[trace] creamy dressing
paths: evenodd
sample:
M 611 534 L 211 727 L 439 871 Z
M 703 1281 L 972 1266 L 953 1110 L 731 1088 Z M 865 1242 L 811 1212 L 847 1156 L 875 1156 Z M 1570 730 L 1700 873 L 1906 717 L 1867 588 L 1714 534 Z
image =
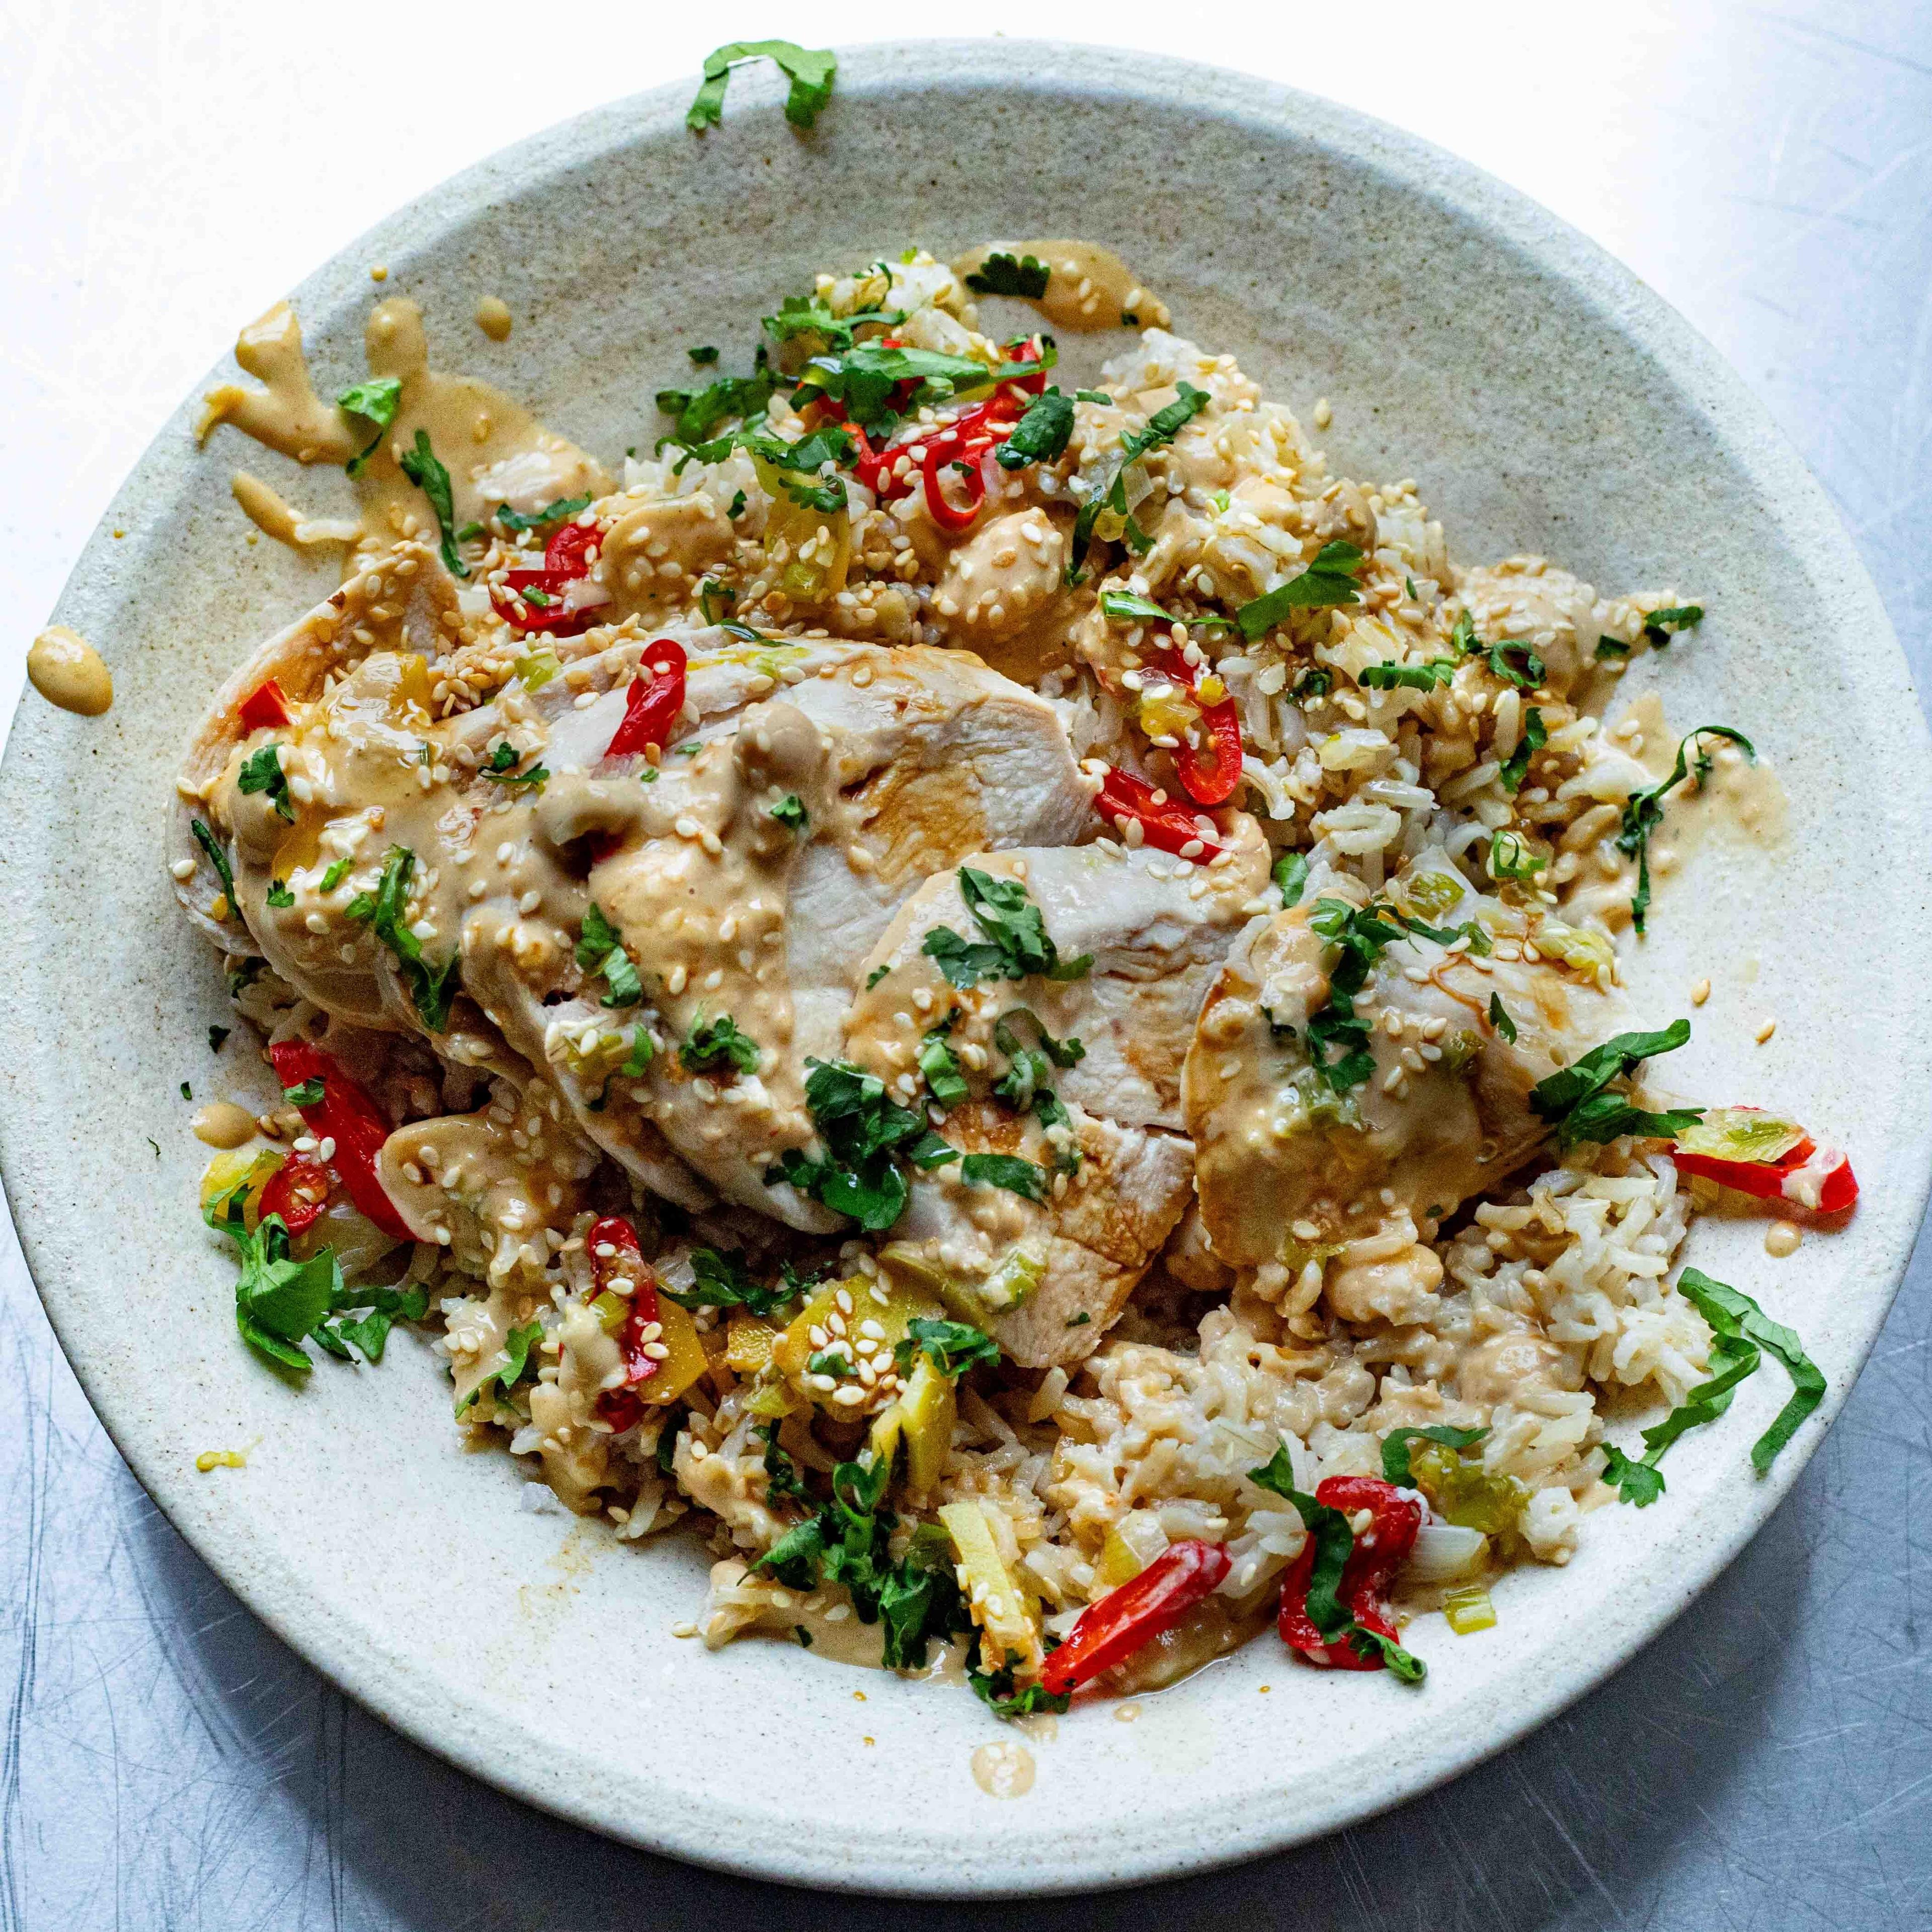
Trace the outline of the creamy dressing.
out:
M 969 1761 L 975 1784 L 989 1797 L 1004 1800 L 1024 1796 L 1033 1789 L 1036 1774 L 1036 1762 L 1028 1748 L 1011 1738 L 1001 1738 L 976 1748 Z
M 1036 240 L 986 244 L 970 250 L 952 266 L 962 284 L 995 251 L 1020 259 L 1029 254 L 1048 267 L 1049 279 L 1044 295 L 1028 300 L 1052 327 L 1079 332 L 1114 328 L 1168 327 L 1172 318 L 1166 304 L 1145 288 L 1118 255 L 1097 244 L 1073 239 Z
M 488 295 L 478 300 L 474 317 L 480 330 L 492 340 L 499 343 L 507 340 L 512 331 L 513 317 L 507 304 L 500 298 Z
M 296 550 L 352 544 L 360 533 L 360 524 L 353 520 L 313 518 L 296 509 L 272 487 L 247 471 L 236 470 L 231 478 L 231 490 L 238 506 L 262 533 Z
M 111 707 L 113 696 L 111 675 L 95 649 L 68 627 L 52 625 L 40 632 L 29 647 L 27 661 L 28 675 L 33 688 L 49 702 L 64 710 L 83 716 L 100 716 Z

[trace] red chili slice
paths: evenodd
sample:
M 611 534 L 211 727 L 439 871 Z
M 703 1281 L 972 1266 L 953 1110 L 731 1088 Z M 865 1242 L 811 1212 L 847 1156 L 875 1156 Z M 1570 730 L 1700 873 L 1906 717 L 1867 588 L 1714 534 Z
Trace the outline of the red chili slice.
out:
M 1314 1491 L 1315 1501 L 1352 1517 L 1366 1508 L 1373 1518 L 1367 1528 L 1357 1533 L 1339 1586 L 1338 1596 L 1357 1624 L 1394 1642 L 1398 1636 L 1384 1600 L 1388 1585 L 1414 1544 L 1424 1516 L 1421 1504 L 1380 1478 L 1337 1476 L 1322 1481 Z M 1328 1642 L 1307 1614 L 1306 1598 L 1317 1550 L 1312 1534 L 1285 1575 L 1277 1624 L 1283 1642 L 1316 1664 L 1347 1670 L 1374 1670 L 1386 1667 L 1378 1649 L 1364 1658 L 1344 1636 Z
M 285 1089 L 298 1088 L 313 1078 L 322 1082 L 322 1100 L 298 1108 L 305 1124 L 320 1142 L 332 1140 L 334 1146 L 324 1163 L 364 1216 L 381 1230 L 400 1240 L 413 1238 L 380 1181 L 376 1160 L 392 1128 L 374 1100 L 332 1056 L 304 1040 L 288 1040 L 272 1045 L 268 1052 L 274 1070 Z
M 1244 745 L 1237 705 L 1232 696 L 1216 704 L 1202 706 L 1200 726 L 1206 742 L 1196 746 L 1183 740 L 1172 754 L 1180 782 L 1196 803 L 1207 807 L 1220 806 L 1232 796 L 1240 782 Z M 1155 660 L 1162 673 L 1192 693 L 1196 693 L 1197 674 L 1176 652 L 1162 652 Z
M 1175 1543 L 1130 1582 L 1096 1600 L 1084 1611 L 1066 1640 L 1047 1657 L 1041 1672 L 1042 1688 L 1055 1695 L 1072 1690 L 1132 1654 L 1173 1625 L 1184 1613 L 1213 1592 L 1231 1568 L 1231 1559 L 1221 1546 L 1192 1539 Z
M 1671 1157 L 1681 1172 L 1703 1177 L 1754 1196 L 1801 1208 L 1804 1204 L 1784 1193 L 1784 1182 L 1816 1156 L 1816 1144 L 1808 1136 L 1777 1159 L 1764 1162 L 1745 1162 L 1673 1150 Z M 1826 1215 L 1841 1212 L 1856 1203 L 1859 1188 L 1847 1156 L 1840 1154 L 1822 1180 L 1816 1212 Z
M 292 1235 L 301 1233 L 316 1220 L 326 1206 L 331 1187 L 330 1175 L 324 1167 L 303 1156 L 290 1156 L 265 1185 L 258 1204 L 259 1219 L 278 1215 Z
M 1135 775 L 1110 766 L 1095 802 L 1111 830 L 1119 827 L 1122 820 L 1140 826 L 1144 843 L 1204 865 L 1224 849 L 1211 830 L 1204 833 L 1197 823 L 1197 813 L 1183 802 L 1169 798 Z M 1184 849 L 1198 845 L 1197 852 Z
M 626 1378 L 621 1387 L 601 1391 L 596 1400 L 597 1413 L 619 1434 L 632 1427 L 642 1418 L 643 1402 L 635 1388 L 657 1374 L 660 1361 L 644 1352 L 657 1336 L 659 1309 L 655 1279 L 644 1259 L 636 1231 L 627 1218 L 609 1216 L 596 1222 L 585 1239 L 591 1263 L 594 1294 L 604 1293 L 620 1280 L 629 1282 L 628 1312 L 617 1336 Z
M 250 692 L 238 709 L 240 722 L 250 730 L 287 725 L 292 719 L 278 682 L 271 677 Z
M 926 445 L 921 464 L 926 506 L 934 522 L 949 532 L 957 533 L 969 530 L 976 520 L 985 500 L 986 486 L 983 471 L 978 460 L 970 460 L 953 454 L 959 445 L 948 446 L 944 438 L 935 438 Z M 964 466 L 963 482 L 969 502 L 964 508 L 957 508 L 946 498 L 938 475 L 941 462 L 961 462 Z
M 571 520 L 562 524 L 548 540 L 543 568 L 508 572 L 501 586 L 491 588 L 492 601 L 497 614 L 520 630 L 544 632 L 557 636 L 577 634 L 596 620 L 595 607 L 566 609 L 562 599 L 569 585 L 585 578 L 591 568 L 587 553 L 602 542 L 601 530 Z M 540 602 L 528 596 L 533 590 Z
M 673 733 L 682 711 L 686 699 L 687 656 L 681 646 L 670 638 L 658 638 L 644 646 L 639 674 L 628 689 L 625 715 L 606 750 L 606 757 L 639 754 L 651 744 L 662 748 L 671 742 Z

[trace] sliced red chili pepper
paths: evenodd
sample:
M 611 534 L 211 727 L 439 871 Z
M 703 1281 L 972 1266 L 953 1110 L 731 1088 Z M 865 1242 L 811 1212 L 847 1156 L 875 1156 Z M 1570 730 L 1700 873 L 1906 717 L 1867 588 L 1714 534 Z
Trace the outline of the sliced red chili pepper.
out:
M 257 1209 L 260 1220 L 278 1215 L 292 1235 L 301 1233 L 316 1220 L 326 1206 L 331 1186 L 330 1175 L 323 1166 L 302 1156 L 290 1156 L 264 1186 Z
M 1185 1612 L 1211 1594 L 1231 1568 L 1231 1559 L 1222 1546 L 1190 1538 L 1172 1544 L 1132 1580 L 1090 1604 L 1082 1613 L 1067 1639 L 1046 1658 L 1040 1677 L 1043 1688 L 1056 1695 L 1072 1690 L 1130 1656 L 1174 1624 Z
M 286 725 L 292 721 L 279 682 L 272 677 L 252 691 L 238 707 L 239 721 L 250 730 Z
M 1380 1478 L 1338 1476 L 1324 1480 L 1314 1491 L 1315 1501 L 1352 1517 L 1366 1508 L 1372 1514 L 1370 1525 L 1357 1533 L 1339 1585 L 1337 1594 L 1356 1624 L 1394 1642 L 1398 1636 L 1384 1600 L 1388 1585 L 1412 1548 L 1424 1516 L 1422 1504 Z M 1344 1636 L 1330 1643 L 1308 1616 L 1306 1600 L 1317 1551 L 1312 1534 L 1285 1575 L 1278 1620 L 1279 1633 L 1286 1645 L 1318 1664 L 1349 1670 L 1373 1670 L 1386 1667 L 1378 1648 L 1364 1658 Z
M 1134 775 L 1110 766 L 1096 802 L 1098 808 L 1112 830 L 1120 827 L 1121 820 L 1140 826 L 1144 843 L 1204 865 L 1224 849 L 1211 829 L 1204 833 L 1197 822 L 1198 814 L 1187 805 L 1168 797 Z
M 1766 1162 L 1746 1162 L 1674 1150 L 1671 1157 L 1681 1172 L 1700 1176 L 1754 1196 L 1801 1208 L 1807 1204 L 1786 1191 L 1786 1182 L 1816 1156 L 1816 1144 L 1808 1136 L 1778 1158 Z M 1841 1212 L 1856 1202 L 1859 1188 L 1847 1157 L 1841 1154 L 1825 1173 L 1819 1187 L 1816 1212 L 1828 1214 Z
M 639 674 L 628 689 L 625 715 L 606 750 L 606 757 L 639 754 L 651 744 L 662 748 L 672 742 L 672 734 L 685 706 L 687 655 L 678 643 L 668 638 L 653 640 L 646 646 L 641 657 Z
M 958 445 L 948 446 L 944 439 L 936 438 L 926 444 L 921 465 L 927 508 L 934 522 L 949 532 L 957 533 L 970 529 L 976 519 L 985 499 L 986 487 L 983 471 L 978 460 L 968 460 L 953 454 Z M 939 466 L 943 461 L 960 461 L 964 471 L 962 479 L 969 501 L 964 508 L 956 508 L 946 497 L 939 478 Z
M 601 529 L 572 520 L 562 524 L 548 539 L 543 568 L 508 572 L 501 586 L 491 587 L 492 604 L 500 616 L 519 629 L 564 636 L 578 634 L 596 621 L 595 606 L 567 609 L 563 601 L 569 584 L 586 578 L 591 566 L 587 553 L 602 542 Z
M 628 1311 L 617 1336 L 626 1379 L 620 1387 L 600 1391 L 596 1404 L 599 1416 L 620 1434 L 641 1419 L 644 1403 L 634 1390 L 658 1372 L 659 1360 L 644 1352 L 658 1334 L 659 1308 L 655 1279 L 643 1258 L 638 1238 L 632 1224 L 623 1216 L 606 1216 L 593 1225 L 585 1240 L 592 1268 L 593 1295 L 615 1291 L 629 1302 Z M 619 1281 L 629 1284 L 627 1290 L 614 1288 Z
M 271 1063 L 284 1089 L 298 1088 L 312 1078 L 321 1080 L 324 1090 L 320 1102 L 298 1107 L 302 1119 L 320 1142 L 333 1141 L 334 1147 L 324 1163 L 367 1220 L 398 1240 L 412 1239 L 411 1232 L 387 1195 L 378 1175 L 376 1159 L 392 1128 L 374 1100 L 332 1056 L 304 1040 L 287 1040 L 270 1046 Z
M 1206 807 L 1220 806 L 1232 797 L 1240 782 L 1244 746 L 1237 704 L 1231 696 L 1215 704 L 1202 706 L 1200 727 L 1207 742 L 1197 746 L 1183 740 L 1172 753 L 1178 776 L 1195 802 Z M 1197 675 L 1176 651 L 1159 653 L 1155 662 L 1162 674 L 1193 694 L 1198 704 Z

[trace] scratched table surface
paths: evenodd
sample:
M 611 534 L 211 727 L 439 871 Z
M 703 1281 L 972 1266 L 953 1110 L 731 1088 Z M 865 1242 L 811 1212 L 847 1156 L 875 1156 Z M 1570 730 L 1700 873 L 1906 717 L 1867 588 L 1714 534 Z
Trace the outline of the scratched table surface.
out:
M 694 1924 L 991 1924 L 1427 1928 L 1924 1928 L 1932 1919 L 1932 1247 L 1922 1250 L 1854 1397 L 1788 1501 L 1728 1574 L 1624 1671 L 1524 1744 L 1429 1797 L 1291 1855 L 1106 1899 L 956 1907 L 824 1899 L 654 1860 L 526 1810 L 419 1751 L 348 1702 L 256 1621 L 161 1519 L 96 1423 L 53 1340 L 8 1228 L 0 1240 L 0 1932 L 243 1928 L 575 1932 Z M 850 34 L 824 8 L 745 4 L 694 27 L 662 24 L 658 8 L 603 10 L 591 38 L 520 6 L 343 0 L 331 8 L 0 0 L 0 523 L 10 531 L 0 716 L 10 718 L 28 642 L 122 475 L 232 331 L 382 213 L 488 151 L 580 108 L 692 71 L 714 39 L 782 34 L 813 43 Z M 1543 200 L 1634 266 L 1720 347 L 1814 465 L 1863 552 L 1924 686 L 1932 596 L 1932 11 L 1920 0 L 1536 8 L 1383 0 L 1375 16 L 1230 1 L 1211 39 L 1182 10 L 1117 0 L 1100 16 L 1114 40 L 1244 68 L 1346 100 L 1456 150 Z M 1035 0 L 1029 33 L 1093 38 L 1094 12 Z M 172 1096 L 129 1096 L 178 1132 Z M 424 81 L 454 61 L 466 77 L 454 90 Z M 1851 944 L 1922 944 L 1923 935 L 1869 934 Z

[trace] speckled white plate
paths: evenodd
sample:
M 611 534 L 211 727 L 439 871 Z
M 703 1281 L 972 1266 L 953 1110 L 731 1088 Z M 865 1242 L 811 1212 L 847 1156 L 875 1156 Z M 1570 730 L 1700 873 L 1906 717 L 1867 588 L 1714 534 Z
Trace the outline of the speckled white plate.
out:
M 1331 398 L 1330 460 L 1353 476 L 1416 476 L 1462 560 L 1543 550 L 1604 587 L 1676 586 L 1712 612 L 1698 635 L 1648 666 L 1678 723 L 1735 722 L 1773 757 L 1792 799 L 1790 838 L 1775 852 L 1706 851 L 1691 880 L 1666 886 L 1630 980 L 1638 1010 L 1660 1022 L 1706 974 L 1715 988 L 1670 1077 L 1686 1090 L 1784 1106 L 1855 1151 L 1864 1201 L 1850 1228 L 1772 1262 L 1753 1222 L 1700 1226 L 1694 1256 L 1800 1329 L 1831 1382 L 1826 1406 L 1763 1482 L 1744 1450 L 1784 1393 L 1774 1370 L 1745 1387 L 1728 1422 L 1678 1447 L 1658 1507 L 1599 1512 L 1574 1564 L 1505 1580 L 1494 1632 L 1459 1640 L 1432 1617 L 1411 1634 L 1432 1667 L 1426 1689 L 1298 1667 L 1268 1637 L 1118 1724 L 1105 1706 L 1063 1720 L 1023 1800 L 984 1796 L 968 1762 L 996 1725 L 964 1694 L 847 1671 L 766 1642 L 710 1655 L 670 1631 L 700 1600 L 702 1565 L 680 1547 L 638 1552 L 560 1514 L 522 1513 L 509 1460 L 460 1450 L 436 1363 L 411 1336 L 374 1372 L 325 1365 L 291 1393 L 242 1348 L 230 1316 L 232 1267 L 198 1223 L 183 1078 L 204 1097 L 244 1072 L 204 1040 L 228 1016 L 214 958 L 176 914 L 160 860 L 160 820 L 179 748 L 206 697 L 252 641 L 311 602 L 326 577 L 268 542 L 250 548 L 226 483 L 236 461 L 286 482 L 293 466 L 234 441 L 196 451 L 186 403 L 128 480 L 68 586 L 58 615 L 101 645 L 119 697 L 98 722 L 26 702 L 0 772 L 0 878 L 10 968 L 0 979 L 0 1158 L 28 1261 L 67 1352 L 113 1438 L 163 1509 L 228 1584 L 314 1664 L 420 1742 L 534 1803 L 655 1849 L 747 1872 L 830 1886 L 985 1894 L 1098 1886 L 1175 1873 L 1291 1844 L 1421 1791 L 1522 1735 L 1631 1656 L 1731 1558 L 1789 1487 L 1848 1390 L 1895 1291 L 1928 1191 L 1932 985 L 1902 936 L 1924 932 L 1932 794 L 1920 710 L 1879 602 L 1820 490 L 1713 352 L 1626 272 L 1519 196 L 1422 144 L 1318 100 L 1251 80 L 1138 56 L 1001 41 L 855 52 L 814 136 L 788 129 L 775 74 L 741 71 L 721 131 L 689 136 L 680 87 L 587 116 L 456 178 L 318 271 L 296 297 L 325 388 L 356 376 L 372 261 L 424 305 L 438 361 L 494 380 L 607 457 L 657 433 L 648 398 L 698 340 L 746 354 L 759 316 L 824 264 L 856 263 L 915 238 L 942 253 L 988 236 L 1078 233 L 1115 246 L 1173 304 L 1178 328 L 1241 360 L 1303 412 Z M 495 346 L 469 320 L 481 295 L 507 298 L 519 326 Z M 197 1474 L 197 1451 L 243 1445 L 247 1468 Z M 289 487 L 318 511 L 340 479 L 310 472 Z M 247 317 L 209 316 L 211 347 Z

